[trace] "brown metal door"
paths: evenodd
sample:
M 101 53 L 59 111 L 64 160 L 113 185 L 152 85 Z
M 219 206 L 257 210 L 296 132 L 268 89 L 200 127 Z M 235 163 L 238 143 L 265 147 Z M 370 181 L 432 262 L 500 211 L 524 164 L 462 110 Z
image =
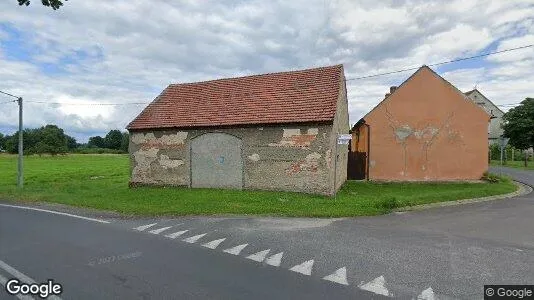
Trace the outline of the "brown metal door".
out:
M 348 163 L 347 176 L 349 180 L 362 180 L 366 178 L 366 168 L 367 156 L 365 152 L 352 152 L 348 151 Z

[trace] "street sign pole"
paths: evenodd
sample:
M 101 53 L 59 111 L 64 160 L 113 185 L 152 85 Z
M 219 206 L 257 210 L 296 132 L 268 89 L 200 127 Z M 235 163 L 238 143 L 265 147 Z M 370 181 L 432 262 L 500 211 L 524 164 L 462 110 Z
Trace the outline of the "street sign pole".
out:
M 337 170 L 338 150 L 338 144 L 347 145 L 350 141 L 352 139 L 352 135 L 348 134 L 338 134 L 336 140 L 335 150 L 334 159 L 335 157 L 334 164 L 334 192 L 335 200 L 337 200 Z

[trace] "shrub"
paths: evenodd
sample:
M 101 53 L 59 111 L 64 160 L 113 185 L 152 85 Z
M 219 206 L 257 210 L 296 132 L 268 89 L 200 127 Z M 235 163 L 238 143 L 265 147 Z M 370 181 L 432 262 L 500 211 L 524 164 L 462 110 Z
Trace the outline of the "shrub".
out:
M 102 148 L 98 148 L 89 147 L 85 148 L 77 148 L 72 150 L 72 153 L 85 154 L 124 154 L 125 152 L 121 150 Z
M 494 174 L 486 172 L 485 172 L 482 177 L 481 179 L 490 183 L 499 183 L 502 179 L 498 176 Z
M 377 207 L 380 208 L 381 208 L 387 211 L 390 211 L 400 206 L 400 204 L 396 198 L 397 197 L 390 197 L 382 199 L 377 203 Z

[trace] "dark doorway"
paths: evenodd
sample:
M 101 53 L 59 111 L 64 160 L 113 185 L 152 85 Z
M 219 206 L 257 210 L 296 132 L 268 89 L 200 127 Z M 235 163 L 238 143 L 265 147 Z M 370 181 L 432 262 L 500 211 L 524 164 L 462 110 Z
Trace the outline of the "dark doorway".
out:
M 365 152 L 353 152 L 349 151 L 348 156 L 348 166 L 347 175 L 349 180 L 362 180 L 366 178 L 366 168 L 367 156 Z

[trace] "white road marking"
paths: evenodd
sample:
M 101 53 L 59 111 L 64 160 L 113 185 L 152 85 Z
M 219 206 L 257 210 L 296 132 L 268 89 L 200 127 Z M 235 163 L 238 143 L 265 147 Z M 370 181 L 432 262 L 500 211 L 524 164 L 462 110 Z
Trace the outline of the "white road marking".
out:
M 26 283 L 31 284 L 36 283 L 36 281 L 17 270 L 1 260 L 0 261 L 0 268 L 4 270 L 8 273 L 22 281 Z M 50 295 L 47 299 L 56 300 L 61 300 L 61 298 L 54 295 Z
M 274 255 L 273 255 L 265 260 L 265 263 L 269 265 L 277 267 L 280 266 L 282 257 L 283 256 L 283 252 L 281 252 Z
M 19 299 L 24 300 L 32 300 L 35 298 L 26 295 L 22 295 L 18 294 L 15 296 Z M 8 279 L 0 275 L 0 285 L 6 286 Z
M 367 283 L 363 284 L 362 283 L 359 287 L 360 289 L 372 292 L 376 294 L 387 296 L 392 296 L 389 292 L 387 288 L 385 286 L 385 280 L 384 276 L 380 276 Z
M 210 242 L 203 244 L 202 246 L 210 249 L 214 249 L 218 247 L 226 238 L 222 238 L 220 239 L 214 240 Z
M 196 242 L 201 238 L 207 234 L 208 233 L 203 233 L 205 234 L 201 234 L 187 238 L 182 241 L 189 243 L 194 243 Z
M 432 288 L 430 287 L 422 291 L 422 292 L 418 297 L 417 295 L 417 300 L 436 300 L 435 295 Z
M 166 235 L 164 236 L 167 237 L 174 239 L 180 236 L 189 231 L 190 230 L 184 230 L 180 231 Z
M 0 204 L 0 206 L 14 208 L 44 212 L 60 215 L 72 217 L 91 221 L 107 224 L 111 222 L 108 221 L 92 218 L 77 215 L 66 213 L 55 211 L 49 210 L 30 207 L 21 206 L 4 204 Z
M 156 225 L 158 223 L 151 223 L 153 224 L 144 225 L 134 228 L 134 230 L 143 231 L 147 229 Z
M 242 250 L 247 246 L 249 245 L 247 244 L 242 244 L 229 249 L 223 250 L 223 252 L 234 255 L 239 255 Z
M 173 226 L 167 226 L 169 227 L 165 227 L 149 231 L 150 233 L 154 234 L 158 234 L 172 227 Z
M 289 270 L 306 275 L 311 275 L 312 269 L 314 262 L 314 260 L 309 260 L 307 261 L 306 261 L 301 264 L 295 266 L 289 269 Z
M 270 249 L 267 249 L 253 254 L 246 257 L 248 259 L 259 262 L 262 262 L 266 257 L 270 251 Z
M 345 285 L 348 285 L 346 272 L 346 268 L 344 267 L 341 268 L 337 270 L 333 273 L 327 276 L 323 277 L 324 280 L 328 280 L 329 281 L 334 282 Z

